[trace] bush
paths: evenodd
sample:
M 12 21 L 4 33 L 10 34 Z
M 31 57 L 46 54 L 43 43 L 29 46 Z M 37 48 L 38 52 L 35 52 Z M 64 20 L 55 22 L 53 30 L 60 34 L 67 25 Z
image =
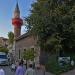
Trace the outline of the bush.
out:
M 55 55 L 51 55 L 53 56 L 50 56 L 48 61 L 46 65 L 46 70 L 55 74 L 55 75 L 59 75 L 64 72 L 66 72 L 72 69 L 74 69 L 69 65 L 71 64 L 64 64 L 64 66 L 60 67 L 62 66 L 59 66 L 57 59 Z
M 4 47 L 0 47 L 0 52 L 3 52 L 8 53 L 9 50 L 8 49 Z

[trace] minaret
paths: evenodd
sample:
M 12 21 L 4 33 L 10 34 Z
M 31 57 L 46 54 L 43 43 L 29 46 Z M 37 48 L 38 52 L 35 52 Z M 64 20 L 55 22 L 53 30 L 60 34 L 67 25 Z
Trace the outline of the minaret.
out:
M 23 23 L 23 21 L 20 17 L 20 12 L 19 7 L 17 2 L 16 7 L 14 13 L 14 18 L 12 19 L 12 23 L 14 26 L 14 39 L 15 39 L 21 35 L 21 27 Z

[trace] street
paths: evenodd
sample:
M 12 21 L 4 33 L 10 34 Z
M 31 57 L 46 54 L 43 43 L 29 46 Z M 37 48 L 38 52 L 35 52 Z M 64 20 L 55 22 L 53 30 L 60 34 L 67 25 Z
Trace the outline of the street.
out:
M 0 66 L 0 68 L 3 68 L 5 72 L 5 75 L 14 75 L 16 74 L 12 71 L 11 70 L 9 66 Z
M 10 66 L 0 66 L 0 68 L 3 68 L 5 72 L 5 75 L 15 75 L 15 72 L 13 71 L 11 71 Z M 44 75 L 54 75 L 46 72 L 46 74 Z M 42 75 L 41 74 L 39 71 L 38 75 Z

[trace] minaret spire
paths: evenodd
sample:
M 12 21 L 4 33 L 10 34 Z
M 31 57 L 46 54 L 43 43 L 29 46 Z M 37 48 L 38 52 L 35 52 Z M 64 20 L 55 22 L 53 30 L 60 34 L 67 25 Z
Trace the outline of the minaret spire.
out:
M 14 17 L 16 18 L 20 18 L 20 11 L 18 3 L 18 0 L 17 1 L 16 6 L 14 12 Z
M 16 13 L 20 13 L 18 2 L 17 1 L 15 11 Z

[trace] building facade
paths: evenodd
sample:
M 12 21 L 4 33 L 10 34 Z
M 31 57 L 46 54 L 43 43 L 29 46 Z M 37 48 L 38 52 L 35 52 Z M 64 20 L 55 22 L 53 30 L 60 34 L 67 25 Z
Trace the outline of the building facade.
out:
M 3 37 L 0 37 L 0 46 L 2 46 L 7 48 L 9 44 L 8 41 L 8 39 Z
M 20 36 L 17 38 L 15 44 L 16 42 L 15 47 L 15 53 L 17 56 L 16 57 L 17 59 L 21 59 L 23 56 L 23 52 L 26 50 L 30 49 L 34 50 L 36 54 L 35 53 L 36 56 L 34 60 L 36 64 L 39 63 L 39 58 L 40 52 L 39 54 L 40 50 L 39 47 L 37 44 L 37 39 L 33 37 L 33 36 L 26 33 L 27 34 L 24 34 Z

